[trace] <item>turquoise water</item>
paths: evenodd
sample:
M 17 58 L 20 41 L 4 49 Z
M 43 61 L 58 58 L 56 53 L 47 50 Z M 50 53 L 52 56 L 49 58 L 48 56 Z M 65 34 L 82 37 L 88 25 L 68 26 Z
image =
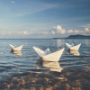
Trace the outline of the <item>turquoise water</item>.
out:
M 38 90 L 42 89 L 44 90 L 48 89 L 55 90 L 89 90 L 90 88 L 90 39 L 0 39 L 0 85 L 1 90 L 5 89 L 12 90 L 14 89 L 19 90 L 25 89 L 26 90 L 30 89 L 34 90 Z M 52 51 L 50 52 L 54 52 L 60 49 L 65 48 L 65 49 L 59 61 L 60 62 L 41 62 L 37 60 L 37 56 L 35 52 L 32 47 L 34 46 L 37 47 L 43 50 L 45 50 L 48 48 Z M 74 53 L 68 52 L 65 43 L 67 43 L 77 45 L 80 43 L 81 43 L 81 45 L 78 51 Z M 18 46 L 23 45 L 23 47 L 21 51 L 18 55 L 14 53 L 10 53 L 11 49 L 9 45 L 9 44 L 16 45 Z

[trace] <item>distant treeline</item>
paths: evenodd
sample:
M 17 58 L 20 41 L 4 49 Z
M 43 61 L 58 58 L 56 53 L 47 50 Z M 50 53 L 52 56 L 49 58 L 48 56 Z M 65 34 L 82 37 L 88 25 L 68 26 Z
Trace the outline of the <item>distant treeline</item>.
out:
M 55 39 L 90 39 L 90 36 L 82 35 L 79 34 L 75 35 L 71 35 L 65 38 L 52 38 Z
M 78 35 L 80 34 L 76 35 L 71 35 L 68 37 L 66 38 L 69 39 L 90 39 L 90 36 L 82 35 Z

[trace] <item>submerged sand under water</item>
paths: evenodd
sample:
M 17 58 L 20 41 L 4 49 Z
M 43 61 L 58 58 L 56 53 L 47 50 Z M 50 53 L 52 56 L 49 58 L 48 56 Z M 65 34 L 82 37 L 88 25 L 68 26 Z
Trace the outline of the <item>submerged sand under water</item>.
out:
M 43 71 L 42 70 L 40 71 L 34 71 L 33 73 L 33 71 L 29 73 L 19 74 L 15 75 L 11 77 L 8 77 L 7 80 L 4 81 L 0 81 L 0 90 L 89 90 L 90 88 L 90 71 L 86 70 L 83 71 L 79 71 L 79 74 L 78 71 L 75 70 L 71 71 L 71 70 L 66 73 L 67 72 L 64 72 L 68 70 L 66 68 L 63 73 L 55 72 L 48 72 L 44 70 L 44 72 L 43 73 L 39 73 Z

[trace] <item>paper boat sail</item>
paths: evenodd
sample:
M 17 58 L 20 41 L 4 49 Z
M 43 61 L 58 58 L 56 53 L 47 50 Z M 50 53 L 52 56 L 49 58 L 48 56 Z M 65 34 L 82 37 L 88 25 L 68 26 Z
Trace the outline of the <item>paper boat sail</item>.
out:
M 78 50 L 81 45 L 81 43 L 75 46 L 73 45 L 75 44 L 71 45 L 67 43 L 66 42 L 66 46 L 71 50 Z
M 49 48 L 48 48 L 44 51 L 38 48 L 34 47 L 33 47 L 38 56 L 44 61 L 59 61 L 60 58 L 64 50 L 64 48 L 53 53 L 52 54 Z
M 44 51 L 38 48 L 34 47 L 33 47 L 35 51 L 39 57 L 42 57 L 51 53 L 50 49 L 48 48 Z
M 22 45 L 18 47 L 12 46 L 14 45 L 9 44 L 12 50 L 19 50 L 20 51 L 22 49 L 23 45 Z

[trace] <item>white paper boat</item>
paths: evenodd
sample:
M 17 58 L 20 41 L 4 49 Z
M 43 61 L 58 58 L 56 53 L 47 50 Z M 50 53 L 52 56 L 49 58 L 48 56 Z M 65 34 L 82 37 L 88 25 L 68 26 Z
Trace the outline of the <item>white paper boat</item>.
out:
M 66 46 L 71 50 L 78 50 L 81 45 L 81 43 L 75 46 L 73 45 L 75 44 L 69 45 L 71 44 L 66 43 Z
M 50 52 L 49 48 L 48 48 L 44 51 L 38 48 L 34 47 L 33 47 L 38 56 L 44 61 L 59 61 L 60 58 L 64 50 L 64 48 L 53 53 Z
M 19 50 L 20 51 L 22 49 L 23 45 L 22 45 L 18 47 L 12 46 L 14 45 L 9 44 L 11 48 L 11 49 L 15 51 L 15 50 Z
M 62 67 L 61 69 L 59 62 L 49 62 L 43 61 L 42 64 L 42 66 L 47 67 L 51 70 L 49 71 L 53 71 L 60 72 L 64 69 Z
M 22 54 L 20 50 L 12 50 L 11 49 L 10 54 L 14 54 L 19 55 L 21 56 Z

